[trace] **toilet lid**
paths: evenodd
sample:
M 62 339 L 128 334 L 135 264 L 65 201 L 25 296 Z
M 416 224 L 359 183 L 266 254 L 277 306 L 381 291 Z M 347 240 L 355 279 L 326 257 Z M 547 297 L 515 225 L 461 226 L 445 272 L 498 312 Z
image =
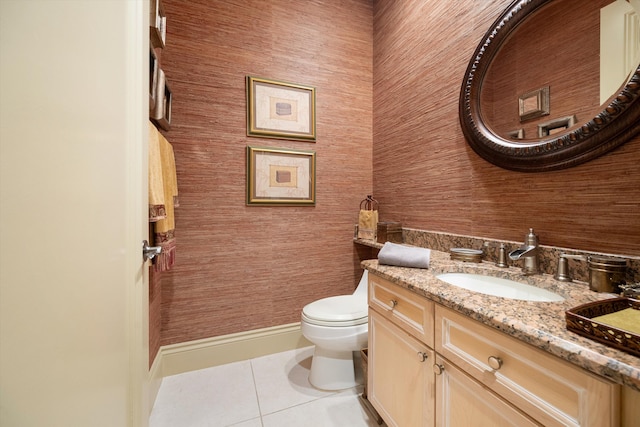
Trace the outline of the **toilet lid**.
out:
M 366 297 L 351 295 L 342 295 L 321 299 L 306 305 L 303 309 L 303 315 L 309 319 L 326 322 L 351 322 L 359 320 L 363 323 L 367 322 L 368 312 L 367 301 Z

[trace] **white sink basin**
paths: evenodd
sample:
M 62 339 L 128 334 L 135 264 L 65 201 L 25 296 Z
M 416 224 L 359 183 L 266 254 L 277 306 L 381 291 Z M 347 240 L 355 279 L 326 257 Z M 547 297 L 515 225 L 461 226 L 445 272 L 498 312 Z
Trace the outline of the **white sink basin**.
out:
M 545 302 L 559 302 L 564 300 L 564 298 L 550 291 L 530 285 L 521 283 L 507 279 L 477 274 L 465 273 L 445 273 L 435 276 L 439 279 L 456 286 L 469 290 L 489 295 L 518 300 Z

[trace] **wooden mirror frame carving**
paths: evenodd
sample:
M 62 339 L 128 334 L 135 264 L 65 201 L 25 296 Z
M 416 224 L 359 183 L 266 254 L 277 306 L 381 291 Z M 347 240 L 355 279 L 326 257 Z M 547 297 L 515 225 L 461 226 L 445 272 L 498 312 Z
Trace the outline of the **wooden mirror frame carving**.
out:
M 561 169 L 575 166 L 593 159 L 626 142 L 640 132 L 640 64 L 627 83 L 600 113 L 577 129 L 532 141 L 513 142 L 496 135 L 483 121 L 480 109 L 480 94 L 484 78 L 494 58 L 509 35 L 526 19 L 545 5 L 555 0 L 514 0 L 492 25 L 475 51 L 465 73 L 459 101 L 459 117 L 463 133 L 467 141 L 476 153 L 489 162 L 506 169 L 525 172 L 537 172 Z

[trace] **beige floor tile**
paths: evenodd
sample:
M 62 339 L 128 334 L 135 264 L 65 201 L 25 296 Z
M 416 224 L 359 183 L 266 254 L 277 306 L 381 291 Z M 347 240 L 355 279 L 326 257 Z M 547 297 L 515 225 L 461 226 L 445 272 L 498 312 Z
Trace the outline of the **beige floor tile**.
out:
M 321 427 L 378 427 L 360 401 L 359 396 L 362 392 L 362 385 L 346 390 L 333 392 L 317 390 L 308 383 L 308 376 L 314 347 L 307 347 L 245 361 L 181 374 L 164 378 L 150 418 L 150 427 L 286 427 L 290 426 Z M 357 379 L 363 376 L 358 362 L 356 372 Z
M 251 362 L 256 385 L 256 389 L 261 412 L 264 415 L 334 394 L 334 392 L 321 391 L 312 387 L 308 380 L 309 371 L 313 352 L 313 347 L 279 353 L 254 359 Z
M 358 394 L 354 388 L 333 395 L 271 414 L 263 416 L 263 427 L 297 427 L 301 426 L 310 427 L 377 427 L 378 425 L 363 406 L 358 398 Z
M 176 375 L 164 378 L 150 418 L 150 427 L 222 427 L 260 417 L 251 368 L 249 360 Z

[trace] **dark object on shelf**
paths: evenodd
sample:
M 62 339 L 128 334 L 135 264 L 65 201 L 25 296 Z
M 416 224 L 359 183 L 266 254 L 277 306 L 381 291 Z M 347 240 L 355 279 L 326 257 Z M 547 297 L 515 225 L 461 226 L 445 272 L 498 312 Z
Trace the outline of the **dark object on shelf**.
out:
M 398 222 L 379 222 L 377 225 L 377 242 L 380 243 L 390 242 L 395 243 L 403 243 L 402 228 L 402 224 Z

